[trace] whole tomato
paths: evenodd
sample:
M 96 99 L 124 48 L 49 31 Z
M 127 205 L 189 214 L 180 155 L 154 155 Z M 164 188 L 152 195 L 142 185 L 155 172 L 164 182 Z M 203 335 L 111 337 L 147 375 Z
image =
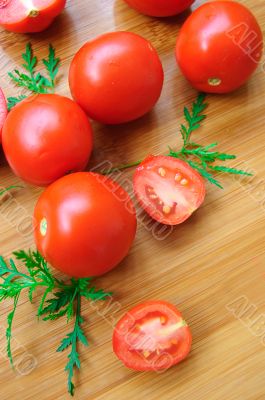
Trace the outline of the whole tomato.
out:
M 71 64 L 69 75 L 69 82 L 72 96 L 91 118 L 102 123 L 115 124 L 127 122 L 138 118 L 149 112 L 158 100 L 160 96 L 163 84 L 163 71 L 161 63 L 156 51 L 147 40 L 138 35 L 128 32 L 111 32 L 103 35 L 85 44 L 76 54 Z
M 262 55 L 263 40 L 261 28 L 252 13 L 243 5 L 234 1 L 212 1 L 204 4 L 197 9 L 188 18 L 184 24 L 177 39 L 176 52 L 177 61 L 183 73 L 193 87 L 200 91 L 214 93 L 225 93 L 233 91 L 245 83 L 257 67 Z
M 2 130 L 5 120 L 7 116 L 8 111 L 7 110 L 7 106 L 5 97 L 0 87 L 0 144 L 2 140 Z
M 0 0 L 0 25 L 4 27 L 6 30 L 17 33 L 23 33 L 40 32 L 44 30 L 53 22 L 54 18 L 60 14 L 64 8 L 67 0 L 4 0 Z
M 168 1 L 162 0 L 124 0 L 127 4 L 141 13 L 151 16 L 156 17 L 163 17 L 172 16 L 181 13 L 193 4 L 195 0 L 166 0 Z
M 68 175 L 56 181 L 45 190 L 40 197 L 35 208 L 34 215 L 35 240 L 38 249 L 43 256 L 52 266 L 73 277 L 85 277 L 102 275 L 115 267 L 127 254 L 135 237 L 136 229 L 136 219 L 135 210 L 128 193 L 115 182 L 105 176 L 89 172 L 81 172 Z
M 36 185 L 45 186 L 71 171 L 82 171 L 86 166 L 91 155 L 93 141 L 91 125 L 84 111 L 72 100 L 68 98 L 54 94 L 43 94 L 32 96 L 19 103 L 12 109 L 8 115 L 3 128 L 2 137 L 3 147 L 6 158 L 14 173 L 27 182 Z

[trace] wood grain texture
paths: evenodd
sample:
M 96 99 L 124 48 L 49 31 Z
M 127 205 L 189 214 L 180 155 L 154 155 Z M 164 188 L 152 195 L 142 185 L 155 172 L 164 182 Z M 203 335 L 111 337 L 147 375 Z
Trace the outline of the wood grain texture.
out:
M 76 400 L 144 399 L 151 400 L 264 400 L 265 343 L 263 318 L 265 311 L 265 257 L 264 234 L 265 206 L 265 118 L 264 114 L 265 76 L 264 69 L 260 66 L 248 84 L 231 95 L 209 96 L 208 117 L 196 140 L 206 144 L 218 140 L 221 150 L 239 155 L 233 165 L 247 167 L 256 172 L 253 179 L 222 178 L 225 190 L 219 190 L 208 184 L 206 202 L 195 215 L 184 224 L 174 229 L 165 239 L 148 227 L 140 214 L 136 241 L 129 255 L 116 270 L 97 280 L 98 286 L 114 292 L 117 303 L 105 312 L 105 318 L 96 313 L 89 304 L 84 304 L 85 327 L 91 346 L 87 349 L 81 349 L 82 369 L 77 378 Z M 165 71 L 165 84 L 160 101 L 150 114 L 138 121 L 118 127 L 108 127 L 95 124 L 95 149 L 91 166 L 105 160 L 118 164 L 133 161 L 151 153 L 165 152 L 167 144 L 173 146 L 180 142 L 177 135 L 184 105 L 189 105 L 197 95 L 177 69 L 173 51 L 177 34 L 187 14 L 180 17 L 161 20 L 145 17 L 128 8 L 121 0 L 68 0 L 66 10 L 46 32 L 34 35 L 18 35 L 0 31 L 1 52 L 0 57 L 0 85 L 7 95 L 18 94 L 7 78 L 7 72 L 21 63 L 21 54 L 29 39 L 40 58 L 46 55 L 48 43 L 52 42 L 62 60 L 62 65 L 58 93 L 69 95 L 67 76 L 70 61 L 79 47 L 88 40 L 101 33 L 114 30 L 128 30 L 141 34 L 152 42 L 160 54 Z M 165 299 L 177 305 L 191 326 L 194 340 L 191 354 L 185 362 L 162 374 L 137 373 L 126 369 L 115 357 L 112 351 L 112 325 L 127 309 L 146 299 Z M 24 376 L 11 370 L 4 353 L 5 341 L 3 334 L 9 303 L 1 304 L 0 329 L 0 383 L 2 400 L 32 399 L 47 400 L 62 400 L 67 398 L 65 373 L 66 355 L 55 352 L 59 342 L 69 330 L 64 321 L 52 322 L 36 322 L 36 304 L 30 305 L 26 297 L 22 297 L 14 324 L 15 352 L 15 362 L 21 354 L 32 354 L 38 363 L 30 374 Z M 27 186 L 13 194 L 12 201 L 0 203 L 0 249 L 2 255 L 9 256 L 13 250 L 33 246 L 30 220 L 32 211 L 41 189 Z M 265 31 L 265 4 L 263 0 L 247 0 L 241 1 L 252 9 Z M 21 183 L 10 171 L 1 155 L 0 175 L 2 186 Z M 227 306 L 238 298 L 249 305 L 249 310 L 236 319 Z M 26 361 L 21 361 L 20 370 L 27 368 Z M 123 175 L 123 179 L 132 177 L 129 172 Z

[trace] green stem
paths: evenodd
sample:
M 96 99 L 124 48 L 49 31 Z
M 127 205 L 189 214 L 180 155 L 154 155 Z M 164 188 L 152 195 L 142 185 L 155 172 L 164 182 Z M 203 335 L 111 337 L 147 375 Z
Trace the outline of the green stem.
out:
M 8 187 L 7 188 L 2 190 L 1 192 L 0 190 L 0 196 L 9 191 L 12 189 L 16 189 L 23 188 L 23 186 L 17 186 L 19 185 L 15 186 L 17 185 L 13 185 Z
M 142 160 L 131 163 L 117 166 L 108 170 L 105 170 L 101 171 L 102 176 L 103 175 L 107 175 L 110 174 L 114 172 L 119 172 L 117 171 L 123 170 L 136 166 L 138 166 L 144 160 Z
M 14 304 L 13 311 L 9 314 L 8 319 L 8 327 L 6 332 L 7 342 L 7 354 L 9 358 L 11 366 L 14 367 L 13 360 L 11 345 L 12 333 L 11 335 L 13 321 L 15 312 L 18 302 L 20 294 L 20 293 L 16 295 L 14 299 Z

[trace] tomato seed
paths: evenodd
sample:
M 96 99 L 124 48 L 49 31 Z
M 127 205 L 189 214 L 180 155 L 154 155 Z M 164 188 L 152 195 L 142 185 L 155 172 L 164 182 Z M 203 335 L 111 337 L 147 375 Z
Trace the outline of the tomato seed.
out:
M 163 213 L 168 214 L 171 212 L 171 207 L 167 205 L 166 204 L 163 208 Z
M 180 173 L 177 173 L 175 176 L 175 181 L 178 182 L 180 181 L 182 177 Z
M 153 193 L 154 191 L 155 190 L 151 187 L 148 187 L 147 190 L 149 193 Z
M 184 179 L 181 180 L 180 184 L 184 186 L 188 184 L 188 180 L 184 178 Z
M 152 199 L 156 199 L 159 197 L 155 194 L 151 194 L 150 197 Z
M 144 351 L 142 352 L 144 357 L 147 358 L 149 357 L 151 353 L 148 351 Z
M 166 175 L 166 170 L 164 168 L 160 167 L 158 170 L 159 175 L 163 177 L 167 176 Z

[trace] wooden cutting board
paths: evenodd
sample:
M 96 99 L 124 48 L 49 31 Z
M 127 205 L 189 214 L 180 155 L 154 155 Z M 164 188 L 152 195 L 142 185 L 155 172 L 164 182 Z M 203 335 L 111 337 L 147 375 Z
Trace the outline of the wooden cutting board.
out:
M 192 218 L 164 236 L 151 230 L 141 218 L 135 243 L 129 255 L 116 270 L 97 280 L 97 286 L 114 292 L 116 302 L 108 309 L 104 308 L 105 318 L 96 313 L 89 304 L 84 304 L 85 329 L 90 341 L 90 347 L 81 349 L 82 369 L 76 380 L 76 399 L 121 400 L 147 399 L 152 400 L 264 400 L 265 352 L 265 250 L 264 241 L 265 209 L 265 118 L 264 110 L 265 85 L 265 60 L 248 84 L 232 94 L 220 96 L 208 95 L 208 116 L 203 126 L 196 134 L 196 141 L 205 144 L 218 141 L 222 151 L 238 154 L 238 159 L 230 164 L 255 171 L 255 178 L 241 180 L 231 177 L 221 177 L 225 190 L 220 190 L 208 184 L 206 202 Z M 107 127 L 95 124 L 95 149 L 91 166 L 105 159 L 117 164 L 138 160 L 148 153 L 164 153 L 169 145 L 173 147 L 180 143 L 179 126 L 183 119 L 183 106 L 190 105 L 196 94 L 180 73 L 175 63 L 174 46 L 180 27 L 187 15 L 161 20 L 145 17 L 128 8 L 121 0 L 69 0 L 65 11 L 47 31 L 34 35 L 18 35 L 0 31 L 1 50 L 0 59 L 0 85 L 8 95 L 16 95 L 17 91 L 9 81 L 6 73 L 21 63 L 21 55 L 27 42 L 31 41 L 40 59 L 47 54 L 47 45 L 52 42 L 62 60 L 58 92 L 69 96 L 67 77 L 69 64 L 75 52 L 88 40 L 104 32 L 115 30 L 128 30 L 138 33 L 151 41 L 161 57 L 165 72 L 165 84 L 161 99 L 153 112 L 140 120 L 120 127 Z M 14 324 L 14 338 L 16 371 L 12 371 L 6 358 L 4 332 L 6 315 L 10 309 L 10 303 L 1 304 L 0 329 L 0 385 L 1 400 L 35 399 L 44 400 L 67 400 L 65 365 L 67 355 L 54 352 L 60 341 L 70 329 L 63 320 L 56 322 L 37 322 L 35 317 L 37 301 L 32 305 L 22 296 Z M 111 343 L 113 322 L 132 306 L 146 299 L 163 299 L 176 304 L 183 313 L 193 332 L 193 350 L 186 361 L 162 374 L 138 373 L 126 369 L 114 356 Z M 5 202 L 0 204 L 0 249 L 2 255 L 9 256 L 13 250 L 33 246 L 30 218 L 41 189 L 25 185 L 23 189 L 13 192 L 13 201 L 4 209 Z M 242 2 L 251 8 L 265 30 L 265 4 L 263 0 L 246 0 Z M 1 185 L 20 184 L 19 179 L 12 174 L 2 155 L 0 169 Z M 32 359 L 35 363 L 29 375 L 20 375 L 30 369 Z M 123 179 L 131 177 L 132 172 L 123 174 Z M 19 365 L 20 355 L 26 355 Z

